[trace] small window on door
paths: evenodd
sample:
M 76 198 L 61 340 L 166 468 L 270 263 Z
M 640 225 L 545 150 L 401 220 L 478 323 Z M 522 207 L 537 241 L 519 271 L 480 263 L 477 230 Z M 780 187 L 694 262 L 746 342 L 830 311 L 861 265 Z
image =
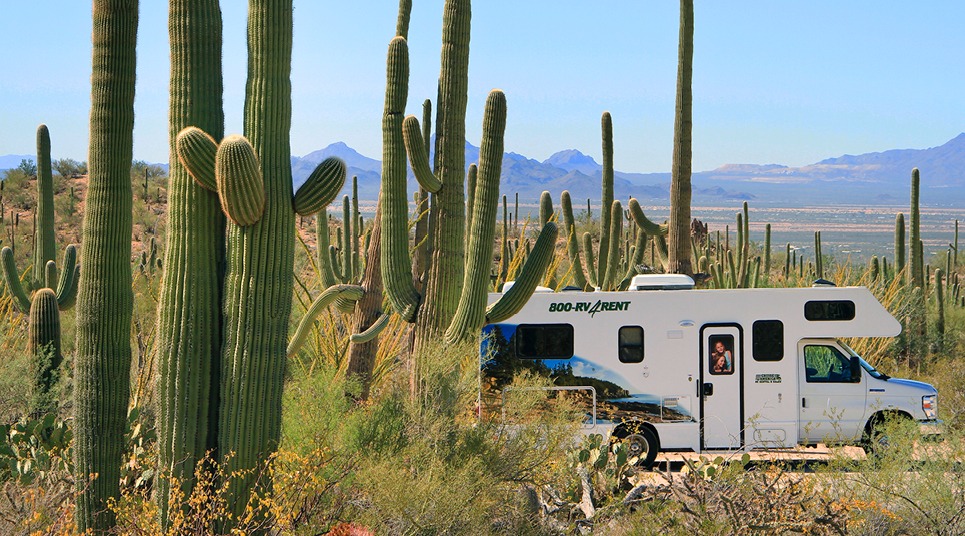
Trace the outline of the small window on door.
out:
M 715 335 L 710 337 L 709 336 L 707 354 L 709 357 L 709 367 L 711 375 L 728 375 L 734 373 L 734 351 L 735 347 L 733 335 Z
M 642 327 L 638 326 L 624 326 L 619 329 L 618 341 L 619 351 L 619 360 L 624 363 L 639 363 L 643 361 L 644 357 L 644 332 Z

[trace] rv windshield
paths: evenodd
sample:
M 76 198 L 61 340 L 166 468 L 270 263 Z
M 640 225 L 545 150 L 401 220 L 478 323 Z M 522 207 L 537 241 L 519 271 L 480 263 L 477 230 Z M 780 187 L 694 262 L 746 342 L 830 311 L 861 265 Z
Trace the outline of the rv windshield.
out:
M 861 366 L 868 374 L 877 379 L 886 380 L 891 377 L 877 370 L 873 366 L 868 363 L 851 348 L 846 344 L 839 340 L 838 343 L 842 348 L 846 350 L 849 355 L 857 357 Z

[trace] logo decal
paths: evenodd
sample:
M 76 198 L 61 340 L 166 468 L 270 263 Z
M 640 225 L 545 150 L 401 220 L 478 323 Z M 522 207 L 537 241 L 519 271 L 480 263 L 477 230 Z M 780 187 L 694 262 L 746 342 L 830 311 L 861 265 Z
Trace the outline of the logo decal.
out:
M 628 301 L 607 301 L 597 300 L 595 303 L 591 302 L 574 302 L 551 303 L 548 310 L 550 312 L 584 312 L 588 314 L 592 317 L 598 312 L 611 311 L 628 311 L 630 302 Z

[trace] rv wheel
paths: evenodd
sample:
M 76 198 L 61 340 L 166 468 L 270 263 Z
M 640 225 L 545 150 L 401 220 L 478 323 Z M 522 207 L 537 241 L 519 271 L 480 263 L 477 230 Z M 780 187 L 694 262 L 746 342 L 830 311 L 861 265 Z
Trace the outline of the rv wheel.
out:
M 659 443 L 656 434 L 648 428 L 643 427 L 637 432 L 629 435 L 622 440 L 627 446 L 629 456 L 634 456 L 638 457 L 637 466 L 645 469 L 649 469 L 653 466 L 659 447 Z

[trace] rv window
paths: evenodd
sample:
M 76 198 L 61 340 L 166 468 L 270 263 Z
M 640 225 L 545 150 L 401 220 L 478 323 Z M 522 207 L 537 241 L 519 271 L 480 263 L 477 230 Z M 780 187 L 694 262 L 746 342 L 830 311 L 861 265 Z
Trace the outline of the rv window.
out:
M 804 352 L 807 383 L 851 383 L 852 379 L 850 367 L 850 357 L 844 355 L 836 347 L 821 345 L 805 345 Z
M 735 341 L 733 335 L 714 335 L 709 337 L 708 342 L 709 366 L 711 375 L 729 375 L 734 373 L 735 367 Z
M 810 321 L 849 321 L 855 319 L 855 302 L 842 300 L 841 301 L 826 300 L 822 301 L 807 301 L 804 308 L 805 318 Z
M 784 353 L 784 346 L 783 348 L 784 337 L 783 322 L 779 320 L 761 320 L 753 322 L 753 337 L 752 341 L 753 349 L 753 356 L 756 361 L 779 361 L 783 359 Z
M 572 324 L 525 324 L 518 326 L 516 331 L 517 351 L 517 357 L 525 359 L 570 359 L 573 355 L 573 343 L 574 337 Z
M 625 326 L 620 328 L 619 333 L 619 361 L 626 363 L 639 363 L 643 361 L 644 357 L 644 332 L 642 327 L 638 326 Z

